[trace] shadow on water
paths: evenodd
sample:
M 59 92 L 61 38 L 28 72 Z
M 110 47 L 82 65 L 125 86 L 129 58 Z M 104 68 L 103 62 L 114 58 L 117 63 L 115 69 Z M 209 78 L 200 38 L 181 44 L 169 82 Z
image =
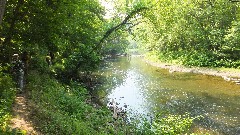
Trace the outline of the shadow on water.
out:
M 166 111 L 172 114 L 185 114 L 187 111 L 192 116 L 203 116 L 202 119 L 194 123 L 195 128 L 201 129 L 202 128 L 211 131 L 215 134 L 235 135 L 240 134 L 240 87 L 225 81 L 221 78 L 212 76 L 187 73 L 183 73 L 175 72 L 171 74 L 166 70 L 153 67 L 145 63 L 139 58 L 132 58 L 132 61 L 129 61 L 125 58 L 118 58 L 120 59 L 106 61 L 103 66 L 98 72 L 102 77 L 103 82 L 96 88 L 99 96 L 104 97 L 106 105 L 111 98 L 117 101 L 120 107 L 126 107 L 127 111 L 137 112 L 141 114 L 155 114 Z

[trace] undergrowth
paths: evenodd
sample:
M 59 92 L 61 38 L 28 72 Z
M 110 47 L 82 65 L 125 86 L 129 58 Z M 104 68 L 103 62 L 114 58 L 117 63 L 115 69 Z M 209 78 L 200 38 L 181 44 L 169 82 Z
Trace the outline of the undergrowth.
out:
M 181 116 L 167 115 L 163 117 L 157 117 L 153 122 L 152 126 L 149 121 L 143 118 L 139 118 L 142 120 L 131 120 L 131 122 L 127 122 L 120 118 L 116 120 L 113 119 L 111 111 L 105 106 L 94 107 L 92 103 L 89 102 L 90 99 L 88 91 L 76 82 L 73 82 L 69 85 L 63 84 L 59 82 L 55 79 L 46 74 L 40 74 L 37 72 L 31 72 L 28 77 L 29 83 L 27 88 L 29 92 L 30 100 L 32 104 L 32 118 L 37 126 L 41 133 L 46 134 L 54 134 L 67 135 L 71 134 L 76 135 L 84 134 L 82 135 L 95 134 L 100 135 L 107 134 L 105 135 L 114 134 L 120 135 L 131 134 L 142 134 L 146 135 L 157 134 L 169 134 L 173 135 L 181 133 L 186 133 L 191 126 L 193 121 L 196 118 Z M 169 117 L 173 120 L 168 121 Z
M 232 60 L 229 58 L 222 58 L 222 55 L 221 57 L 216 54 L 212 53 L 200 53 L 195 51 L 190 53 L 186 52 L 169 53 L 151 52 L 147 53 L 146 57 L 154 61 L 158 61 L 170 63 L 183 65 L 193 67 L 191 66 L 200 67 L 221 68 L 229 68 L 240 69 L 240 60 Z
M 78 135 L 79 134 L 127 134 L 129 126 L 123 126 L 124 122 L 120 120 L 115 121 L 112 117 L 110 110 L 103 106 L 98 108 L 94 107 L 89 101 L 90 98 L 87 90 L 78 84 L 73 82 L 69 85 L 63 84 L 45 74 L 40 75 L 40 74 L 36 72 L 29 73 L 29 82 L 28 89 L 32 104 L 33 104 L 32 110 L 34 115 L 32 115 L 36 125 L 38 125 L 39 130 L 44 134 L 59 134 L 63 135 L 72 134 Z
M 13 134 L 14 132 L 10 130 L 8 121 L 11 119 L 11 108 L 14 101 L 16 95 L 16 91 L 14 83 L 12 80 L 10 75 L 2 72 L 3 69 L 0 65 L 0 134 Z

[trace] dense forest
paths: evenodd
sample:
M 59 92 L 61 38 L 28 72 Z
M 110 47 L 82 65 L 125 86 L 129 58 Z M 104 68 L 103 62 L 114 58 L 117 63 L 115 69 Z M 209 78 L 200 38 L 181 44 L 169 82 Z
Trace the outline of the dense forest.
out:
M 94 0 L 39 0 L 35 1 L 25 0 L 0 0 L 0 95 L 1 99 L 0 110 L 0 132 L 11 135 L 12 131 L 8 127 L 8 121 L 11 117 L 11 107 L 17 92 L 12 76 L 11 69 L 11 62 L 13 54 L 18 54 L 21 58 L 25 52 L 28 56 L 28 67 L 26 75 L 27 84 L 24 89 L 28 92 L 31 101 L 34 105 L 34 117 L 38 123 L 41 132 L 47 134 L 92 134 L 96 133 L 103 134 L 125 134 L 132 133 L 153 134 L 151 133 L 162 134 L 167 133 L 166 129 L 161 128 L 161 124 L 164 124 L 164 119 L 161 121 L 155 121 L 155 130 L 150 130 L 149 123 L 143 127 L 137 128 L 136 123 L 130 124 L 126 124 L 123 120 L 119 120 L 116 124 L 111 116 L 111 112 L 105 107 L 97 108 L 86 102 L 90 98 L 88 90 L 80 85 L 80 81 L 87 82 L 80 76 L 86 76 L 98 68 L 101 61 L 105 56 L 119 54 L 128 53 L 129 46 L 132 46 L 131 41 L 135 42 L 134 48 L 140 49 L 152 55 L 157 56 L 160 60 L 169 62 L 176 61 L 182 65 L 210 67 L 217 67 L 240 68 L 240 6 L 237 1 L 227 0 L 122 0 L 114 1 L 106 0 L 105 3 L 109 2 L 113 9 L 108 9 L 104 6 L 102 1 Z M 188 117 L 178 119 L 180 121 L 185 121 L 185 123 L 172 122 L 174 129 L 168 131 L 174 134 L 186 132 L 194 118 Z M 51 59 L 52 65 L 50 67 L 46 61 L 46 56 L 50 53 L 54 54 L 54 58 Z

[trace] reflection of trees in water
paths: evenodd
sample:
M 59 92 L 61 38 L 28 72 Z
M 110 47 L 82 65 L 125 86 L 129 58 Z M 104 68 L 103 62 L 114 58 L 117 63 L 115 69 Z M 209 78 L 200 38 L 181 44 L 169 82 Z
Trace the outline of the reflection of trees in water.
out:
M 119 57 L 121 58 L 113 59 L 106 59 L 102 64 L 99 71 L 96 73 L 100 76 L 98 76 L 98 81 L 99 83 L 95 87 L 96 90 L 101 93 L 100 95 L 104 97 L 109 93 L 111 93 L 111 89 L 112 90 L 119 86 L 123 84 L 126 79 L 127 75 L 127 68 L 128 70 L 130 66 L 130 62 L 129 62 L 126 57 Z
M 169 92 L 164 92 L 164 89 L 160 96 L 162 97 L 153 98 L 151 102 L 154 102 L 151 104 L 158 104 L 158 109 L 154 109 L 161 112 L 164 111 L 168 111 L 168 113 L 175 114 L 181 114 L 181 115 L 187 112 L 189 112 L 191 116 L 198 116 L 200 115 L 204 117 L 198 121 L 195 122 L 196 126 L 201 127 L 205 129 L 223 134 L 231 135 L 240 134 L 240 126 L 239 128 L 240 122 L 239 118 L 240 114 L 240 97 L 238 96 L 233 97 L 231 96 L 226 95 L 216 96 L 212 96 L 207 93 L 202 93 L 202 95 L 197 95 L 193 93 L 184 93 L 176 95 L 174 91 L 172 90 L 165 90 Z M 227 101 L 222 99 L 228 99 Z M 178 92 L 181 93 L 181 91 Z M 160 99 L 161 101 L 158 100 Z
M 201 115 L 205 117 L 195 123 L 196 127 L 198 127 L 223 134 L 233 135 L 238 133 L 239 135 L 240 129 L 239 127 L 240 123 L 239 119 L 240 113 L 240 100 L 239 96 L 233 96 L 221 94 L 221 95 L 216 92 L 211 93 L 187 92 L 183 90 L 185 87 L 184 86 L 193 88 L 199 86 L 197 81 L 201 80 L 200 78 L 206 79 L 210 81 L 209 76 L 199 77 L 195 74 L 179 73 L 169 74 L 168 71 L 163 70 L 163 73 L 158 68 L 157 73 L 155 68 L 150 69 L 150 67 L 146 66 L 138 61 L 132 60 L 130 65 L 126 58 L 107 60 L 99 71 L 98 73 L 101 77 L 100 78 L 101 84 L 99 84 L 97 89 L 101 91 L 100 96 L 104 97 L 117 87 L 123 85 L 129 76 L 129 72 L 133 69 L 136 70 L 140 78 L 134 82 L 144 92 L 144 98 L 148 101 L 143 107 L 148 108 L 150 112 L 162 112 L 164 110 L 171 114 L 184 114 L 187 112 L 189 112 L 191 116 L 197 116 Z M 183 89 L 175 90 L 179 85 Z M 182 83 L 193 83 L 193 85 L 186 84 L 182 85 Z

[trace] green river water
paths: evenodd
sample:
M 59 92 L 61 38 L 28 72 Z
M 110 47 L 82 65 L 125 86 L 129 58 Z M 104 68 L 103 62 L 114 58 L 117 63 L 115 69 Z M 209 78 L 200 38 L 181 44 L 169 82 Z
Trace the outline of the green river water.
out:
M 158 112 L 166 111 L 171 114 L 183 114 L 187 112 L 192 116 L 202 115 L 204 117 L 198 122 L 193 125 L 195 125 L 194 130 L 198 131 L 201 130 L 210 132 L 212 134 L 240 135 L 240 86 L 233 83 L 227 82 L 220 77 L 196 74 L 175 72 L 170 74 L 168 70 L 155 67 L 145 63 L 141 57 L 133 57 L 130 61 L 123 57 L 120 58 L 106 61 L 98 73 L 105 77 L 105 79 L 98 89 L 99 96 L 104 97 L 105 104 L 113 99 L 119 104 L 119 107 L 125 108 L 127 104 L 126 111 L 153 116 Z

